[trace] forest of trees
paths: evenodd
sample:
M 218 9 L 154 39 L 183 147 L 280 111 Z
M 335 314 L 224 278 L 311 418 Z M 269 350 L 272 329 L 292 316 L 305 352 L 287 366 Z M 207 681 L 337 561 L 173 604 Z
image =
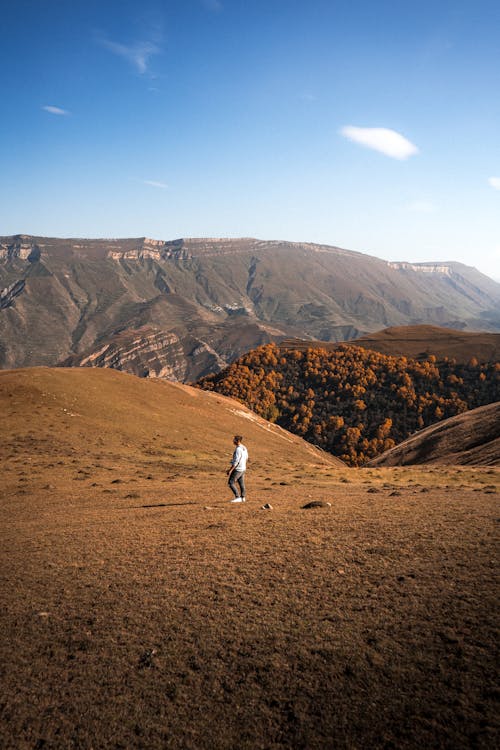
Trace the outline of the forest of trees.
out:
M 479 363 L 474 357 L 466 364 L 457 364 L 453 358 L 438 362 L 432 354 L 424 361 L 386 355 L 344 343 L 334 350 L 311 348 L 302 351 L 283 349 L 274 344 L 268 344 L 246 354 L 217 375 L 208 376 L 199 381 L 198 387 L 238 399 L 260 415 L 330 452 L 352 466 L 359 466 L 405 439 L 414 432 L 438 421 L 485 404 L 500 400 L 500 363 Z

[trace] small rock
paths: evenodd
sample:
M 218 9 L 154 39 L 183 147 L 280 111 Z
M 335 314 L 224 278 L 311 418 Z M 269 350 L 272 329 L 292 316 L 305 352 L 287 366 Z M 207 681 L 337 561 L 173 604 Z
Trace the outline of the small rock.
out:
M 331 507 L 331 503 L 330 502 L 320 501 L 312 501 L 302 506 L 302 509 L 321 508 Z
M 154 666 L 153 661 L 154 656 L 156 655 L 157 651 L 156 649 L 147 649 L 142 655 L 139 660 L 139 668 L 143 669 L 146 668 L 150 668 Z
M 445 629 L 437 633 L 445 643 L 454 645 L 459 643 L 459 640 L 455 632 L 451 629 Z
M 370 487 L 367 491 L 367 493 L 373 494 L 375 493 L 379 493 L 380 491 L 378 488 L 374 487 Z
M 389 492 L 389 496 L 401 496 L 402 493 L 396 490 L 390 493 Z
M 345 575 L 345 570 L 343 569 L 338 569 L 337 572 L 340 575 Z
M 269 503 L 267 503 L 262 506 L 261 507 L 262 510 L 272 510 L 273 508 L 273 506 Z

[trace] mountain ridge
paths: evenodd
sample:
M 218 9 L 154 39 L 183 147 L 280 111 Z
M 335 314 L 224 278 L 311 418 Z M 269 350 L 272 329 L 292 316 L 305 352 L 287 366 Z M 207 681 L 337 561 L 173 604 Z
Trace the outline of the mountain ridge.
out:
M 467 363 L 472 357 L 482 362 L 491 362 L 500 360 L 500 333 L 470 332 L 427 325 L 388 328 L 348 341 L 353 345 L 392 356 L 404 356 L 419 360 L 426 359 L 430 356 L 435 356 L 438 360 L 453 359 L 460 363 Z M 280 350 L 293 349 L 303 351 L 308 348 L 323 348 L 330 352 L 341 344 L 327 342 L 290 339 L 279 342 Z
M 185 238 L 163 241 L 145 237 L 101 240 L 49 238 L 21 234 L 0 238 L 0 367 L 18 367 L 98 360 L 105 346 L 113 348 L 116 368 L 126 368 L 129 340 L 121 351 L 125 331 L 133 341 L 145 330 L 177 340 L 183 355 L 153 352 L 146 337 L 140 348 L 155 362 L 152 368 L 140 363 L 136 368 L 155 376 L 167 371 L 172 379 L 193 380 L 220 368 L 253 347 L 291 337 L 337 342 L 393 326 L 425 323 L 471 330 L 500 330 L 500 285 L 471 267 L 453 263 L 394 268 L 389 262 L 362 253 L 326 245 L 259 240 L 252 238 Z M 429 274 L 428 267 L 440 269 Z

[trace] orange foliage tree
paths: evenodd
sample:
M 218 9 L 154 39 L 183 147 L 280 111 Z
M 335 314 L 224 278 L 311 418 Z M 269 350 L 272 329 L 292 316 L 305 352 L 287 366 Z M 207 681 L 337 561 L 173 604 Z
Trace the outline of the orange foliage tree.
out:
M 352 466 L 360 465 L 383 452 L 419 429 L 472 408 L 500 399 L 500 363 L 479 363 L 475 357 L 466 364 L 458 364 L 451 358 L 438 363 L 433 355 L 422 361 L 386 355 L 348 344 L 342 344 L 332 351 L 316 347 L 302 351 L 282 349 L 272 343 L 247 353 L 220 373 L 203 378 L 197 385 L 238 399 L 265 418 L 275 422 L 339 457 Z

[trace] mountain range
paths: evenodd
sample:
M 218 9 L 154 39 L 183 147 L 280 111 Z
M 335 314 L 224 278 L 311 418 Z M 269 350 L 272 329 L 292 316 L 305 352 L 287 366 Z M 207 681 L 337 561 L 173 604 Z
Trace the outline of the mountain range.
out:
M 126 370 L 137 375 L 191 381 L 222 368 L 248 350 L 265 343 L 295 338 L 335 342 L 356 338 L 390 326 L 435 325 L 464 330 L 500 331 L 500 285 L 475 269 L 459 263 L 394 263 L 345 249 L 323 245 L 249 239 L 182 239 L 167 241 L 144 238 L 99 240 L 50 238 L 20 235 L 0 238 L 0 368 L 12 368 L 39 365 L 94 365 Z

